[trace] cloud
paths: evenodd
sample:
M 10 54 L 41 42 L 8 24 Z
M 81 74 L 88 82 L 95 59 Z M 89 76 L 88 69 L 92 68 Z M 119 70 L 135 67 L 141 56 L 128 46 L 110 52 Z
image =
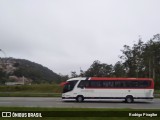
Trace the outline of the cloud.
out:
M 157 13 L 160 9 L 159 6 L 160 2 L 157 0 L 136 0 L 132 1 L 124 0 L 82 0 L 78 1 L 72 0 L 22 0 L 0 0 L 0 49 L 3 49 L 9 57 L 14 57 L 28 59 L 32 61 L 37 62 L 46 66 L 58 73 L 67 74 L 74 70 L 79 71 L 80 67 L 85 70 L 91 65 L 94 60 L 99 60 L 109 64 L 113 64 L 120 59 L 117 57 L 121 54 L 120 50 L 123 49 L 123 44 L 132 45 L 134 40 L 136 42 L 141 34 L 143 40 L 146 41 L 154 35 L 160 31 L 159 25 L 160 17 Z

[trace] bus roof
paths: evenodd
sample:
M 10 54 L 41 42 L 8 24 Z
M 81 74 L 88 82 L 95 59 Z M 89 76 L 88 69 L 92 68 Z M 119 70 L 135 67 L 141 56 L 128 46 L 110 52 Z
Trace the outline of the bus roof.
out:
M 116 77 L 118 78 L 113 77 L 115 78 L 109 77 L 79 77 L 75 78 L 72 78 L 66 81 L 80 80 L 154 80 L 151 78 L 120 78 Z
M 105 77 L 91 77 L 90 80 L 154 80 L 151 78 L 113 78 L 109 77 L 111 78 Z
M 67 81 L 80 80 L 86 80 L 88 78 L 84 77 L 75 77 L 77 78 L 72 78 L 67 80 Z

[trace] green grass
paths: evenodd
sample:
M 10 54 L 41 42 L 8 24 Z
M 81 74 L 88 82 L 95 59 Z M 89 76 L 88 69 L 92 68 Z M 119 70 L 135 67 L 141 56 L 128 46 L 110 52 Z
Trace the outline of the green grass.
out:
M 156 94 L 160 94 L 160 90 L 155 90 L 154 93 Z
M 62 87 L 56 84 L 34 84 L 32 85 L 27 85 L 11 86 L 0 86 L 0 97 L 60 97 L 62 92 Z M 160 90 L 155 90 L 154 94 L 155 93 L 156 95 L 155 96 L 156 98 L 160 98 Z
M 27 85 L 11 86 L 0 86 L 0 97 L 60 97 L 61 95 L 62 89 L 63 88 L 56 84 L 37 84 L 35 85 Z
M 60 111 L 60 114 L 63 116 L 63 112 L 66 111 L 70 112 L 70 113 L 74 112 L 75 114 L 75 112 L 79 113 L 76 111 L 81 111 L 85 113 L 85 112 L 90 111 L 91 113 L 96 111 L 96 112 L 100 111 L 104 112 L 108 113 L 106 112 L 111 112 L 116 116 L 117 113 L 118 115 L 118 112 L 124 111 L 129 112 L 127 111 L 131 112 L 136 113 L 134 112 L 141 111 L 139 112 L 144 111 L 148 111 L 152 113 L 153 112 L 160 111 L 160 109 L 151 110 L 149 109 L 117 109 L 101 108 L 44 108 L 28 107 L 0 107 L 0 111 L 7 111 L 11 112 L 12 111 L 17 112 L 15 111 L 22 112 L 26 112 L 28 111 L 35 112 L 33 111 L 37 112 L 48 111 L 48 113 L 51 112 L 54 114 L 55 111 Z M 140 117 L 142 118 L 135 117 L 45 117 L 43 118 L 6 118 L 4 119 L 3 117 L 3 120 L 11 120 L 11 119 L 15 120 L 19 119 L 36 120 L 34 119 L 41 120 L 106 120 L 104 119 L 113 120 L 140 120 L 138 119 L 145 120 L 151 120 L 151 119 L 155 120 L 159 120 L 159 118 L 157 117 L 153 118 L 149 117 Z
M 56 84 L 34 84 L 32 85 L 23 85 L 9 86 L 0 86 L 0 92 L 26 92 L 30 93 L 28 92 L 37 93 L 61 93 L 62 89 L 63 88 Z
M 24 92 L 1 92 L 0 95 L 0 97 L 61 97 L 61 93 L 35 93 L 29 92 L 31 93 L 26 92 L 28 93 Z

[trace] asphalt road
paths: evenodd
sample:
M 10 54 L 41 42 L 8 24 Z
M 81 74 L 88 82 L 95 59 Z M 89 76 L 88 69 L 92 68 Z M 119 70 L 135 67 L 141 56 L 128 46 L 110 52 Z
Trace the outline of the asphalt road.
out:
M 160 99 L 155 99 L 151 102 L 137 102 L 129 104 L 130 103 L 125 103 L 121 101 L 105 100 L 107 101 L 86 101 L 82 103 L 78 103 L 74 101 L 67 101 L 65 102 L 61 100 L 63 99 L 56 97 L 57 98 L 53 97 L 0 97 L 0 106 L 9 106 L 26 107 L 62 107 L 64 108 L 68 107 L 75 108 L 124 108 L 141 109 L 160 109 Z

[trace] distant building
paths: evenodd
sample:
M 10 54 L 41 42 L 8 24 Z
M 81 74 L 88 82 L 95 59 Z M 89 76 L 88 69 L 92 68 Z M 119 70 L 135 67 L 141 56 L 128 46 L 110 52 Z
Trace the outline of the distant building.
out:
M 27 77 L 21 77 L 13 76 L 9 76 L 10 77 L 8 78 L 14 82 L 6 82 L 5 85 L 23 85 L 28 84 L 26 85 L 31 85 L 32 80 L 30 79 L 25 78 Z
M 24 82 L 7 82 L 4 84 L 10 86 L 15 85 L 24 85 Z

